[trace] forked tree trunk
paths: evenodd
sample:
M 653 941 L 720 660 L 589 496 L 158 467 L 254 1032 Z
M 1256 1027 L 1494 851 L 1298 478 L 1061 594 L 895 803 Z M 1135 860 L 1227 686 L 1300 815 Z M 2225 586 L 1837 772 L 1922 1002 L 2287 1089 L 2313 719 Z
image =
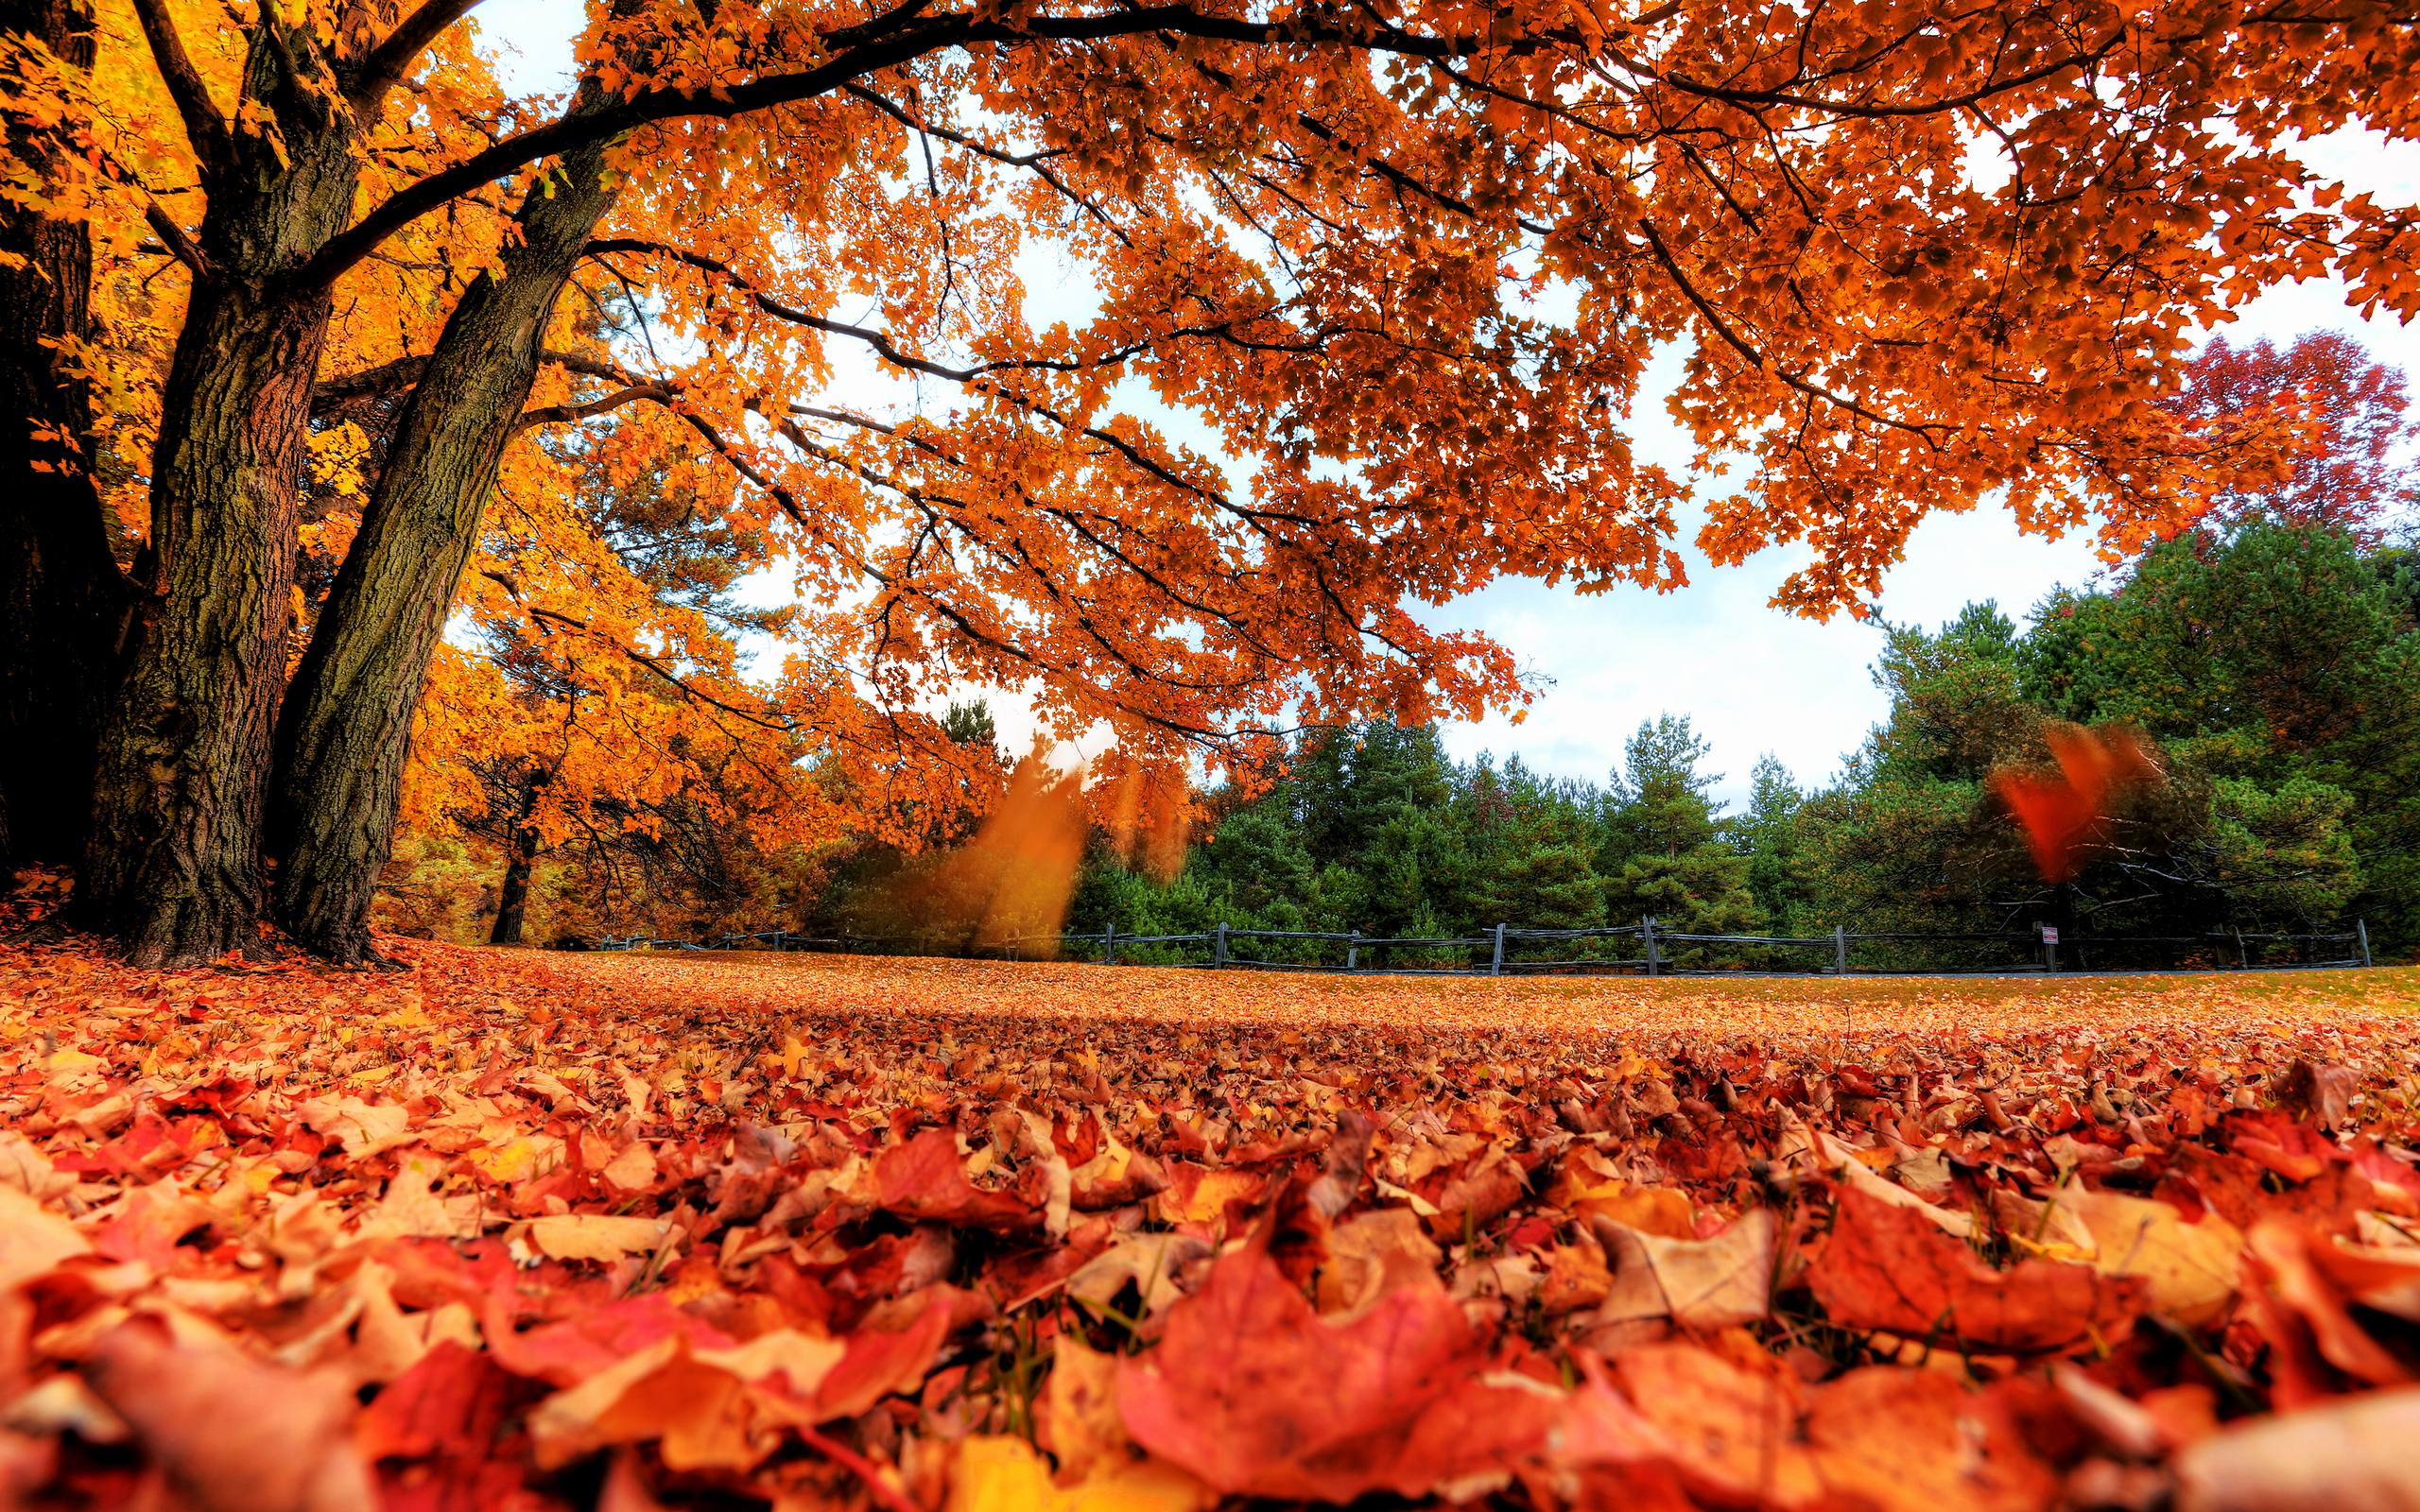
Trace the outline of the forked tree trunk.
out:
M 0 205 L 0 244 L 24 261 L 0 270 L 0 875 L 26 864 L 73 864 L 80 857 L 91 810 L 93 765 L 100 725 L 115 682 L 118 645 L 131 597 L 116 562 L 94 482 L 89 385 L 57 347 L 88 335 L 91 245 L 86 228 Z M 95 52 L 90 7 L 81 0 L 7 0 L 0 4 L 0 29 L 37 37 L 72 68 L 90 69 Z M 48 144 L 22 138 L 12 143 L 22 156 L 40 162 Z
M 214 177 L 199 244 L 210 274 L 197 279 L 165 382 L 151 481 L 153 566 L 118 697 L 103 730 L 79 904 L 96 924 L 118 936 L 135 964 L 192 963 L 258 942 L 261 893 L 260 827 L 275 713 L 286 666 L 301 476 L 311 394 L 331 311 L 328 291 L 301 284 L 296 270 L 350 215 L 356 173 L 346 119 L 286 89 L 281 56 L 310 45 L 306 38 L 272 39 L 256 33 L 242 97 L 301 103 L 279 112 L 278 130 L 233 133 L 233 170 Z
M 389 848 L 413 719 L 430 660 L 478 535 L 481 511 L 531 387 L 544 330 L 555 301 L 614 194 L 603 172 L 602 145 L 574 150 L 562 162 L 550 191 L 532 189 L 518 217 L 522 242 L 505 254 L 503 275 L 482 279 L 463 295 L 406 403 L 357 535 L 320 615 L 280 716 L 269 845 L 278 861 L 277 919 L 301 944 L 339 962 L 372 958 L 367 914 Z

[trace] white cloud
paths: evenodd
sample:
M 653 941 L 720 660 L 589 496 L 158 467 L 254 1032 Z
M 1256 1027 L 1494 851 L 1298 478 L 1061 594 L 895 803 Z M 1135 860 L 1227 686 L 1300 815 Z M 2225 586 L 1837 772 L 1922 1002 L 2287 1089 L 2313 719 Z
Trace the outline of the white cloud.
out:
M 1765 600 L 1787 569 L 1774 553 L 1730 571 L 1693 565 L 1691 585 L 1663 596 L 1628 589 L 1591 598 L 1530 583 L 1504 583 L 1456 602 L 1443 618 L 1488 633 L 1513 650 L 1526 668 L 1552 680 L 1517 728 L 1505 717 L 1448 727 L 1444 738 L 1456 755 L 1518 752 L 1528 764 L 1552 774 L 1604 781 L 1633 729 L 1660 713 L 1686 714 L 1712 746 L 1711 769 L 1723 775 L 1716 795 L 1735 803 L 1745 798 L 1749 769 L 1759 754 L 1772 752 L 1806 784 L 1824 779 L 1881 715 L 1886 704 L 1868 669 L 1883 644 L 1880 626 L 1841 617 L 1820 624 L 1773 610 Z M 2098 566 L 2087 541 L 2022 537 L 2007 510 L 1992 507 L 1964 516 L 1937 516 L 1917 528 L 1906 561 L 1888 576 L 1881 601 L 1893 621 L 1936 624 L 1974 599 L 1995 599 L 2014 619 L 2060 582 L 2083 582 Z

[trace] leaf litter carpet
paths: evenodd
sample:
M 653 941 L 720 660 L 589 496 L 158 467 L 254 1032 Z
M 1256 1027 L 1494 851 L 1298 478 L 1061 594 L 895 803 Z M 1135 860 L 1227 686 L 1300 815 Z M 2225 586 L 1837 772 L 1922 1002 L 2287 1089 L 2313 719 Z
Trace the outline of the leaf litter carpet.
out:
M 783 1507 L 1165 1510 L 1350 1503 L 1656 1509 L 2354 1509 L 2420 1507 L 2420 973 L 2399 971 L 2138 980 L 1449 982 L 901 960 L 546 956 L 391 941 L 400 972 L 334 973 L 293 963 L 143 974 L 76 944 L 0 947 L 0 1506 L 225 1509 Z

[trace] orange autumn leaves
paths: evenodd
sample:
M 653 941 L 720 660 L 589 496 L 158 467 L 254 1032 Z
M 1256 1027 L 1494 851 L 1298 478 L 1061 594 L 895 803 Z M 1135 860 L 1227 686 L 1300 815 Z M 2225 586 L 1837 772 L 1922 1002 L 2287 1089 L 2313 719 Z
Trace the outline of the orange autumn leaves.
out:
M 1330 983 L 959 962 L 564 959 L 390 942 L 408 971 L 372 976 L 273 967 L 145 976 L 74 947 L 0 948 L 0 1486 L 34 1505 L 105 1505 L 148 1496 L 192 1510 L 480 1505 L 1144 1509 L 1402 1498 L 1417 1504 L 1959 1512 L 2088 1503 L 2118 1485 L 2203 1512 L 2315 1464 L 2349 1504 L 2398 1466 L 2397 1408 L 2420 1384 L 2420 1228 L 2408 978 L 2372 972 L 2377 1006 L 2253 975 L 2163 996 L 2115 983 L 1931 985 Z
M 1414 1286 L 1386 1292 L 1350 1320 L 1322 1318 L 1266 1250 L 1266 1233 L 1213 1264 L 1201 1288 L 1170 1312 L 1157 1350 L 1121 1364 L 1116 1380 L 1117 1417 L 1137 1445 L 1186 1470 L 1218 1493 L 1341 1503 L 1376 1491 L 1414 1497 L 1467 1477 L 1504 1473 L 1537 1446 L 1561 1403 L 1523 1383 L 1484 1380 L 1488 1352 L 1462 1308 L 1441 1289 Z
M 1115 758 L 1060 771 L 1037 754 L 1019 763 L 974 835 L 928 873 L 911 873 L 890 885 L 881 906 L 889 917 L 911 922 L 927 936 L 959 940 L 987 952 L 1046 959 L 1059 954 L 1068 908 L 1095 824 L 1099 822 L 1113 850 L 1138 869 L 1167 881 L 1184 865 L 1193 798 L 1182 767 L 1171 764 L 1139 764 Z
M 2013 769 L 1993 774 L 1990 785 L 2020 824 L 2036 868 L 2045 881 L 2055 885 L 2070 880 L 2081 868 L 2086 848 L 2100 838 L 2116 804 L 2135 791 L 2156 783 L 2165 777 L 2154 754 L 2136 731 L 2122 726 L 2098 730 L 2054 723 L 2044 733 L 2057 769 L 2053 775 Z

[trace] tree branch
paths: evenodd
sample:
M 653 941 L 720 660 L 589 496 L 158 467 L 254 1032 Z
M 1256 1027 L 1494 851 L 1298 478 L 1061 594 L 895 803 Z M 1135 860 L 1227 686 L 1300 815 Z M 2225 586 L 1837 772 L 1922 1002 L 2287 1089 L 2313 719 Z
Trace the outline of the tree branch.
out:
M 1023 370 L 1079 372 L 1121 362 L 1147 350 L 1156 341 L 1205 336 L 1236 341 L 1251 350 L 1297 350 L 1271 343 L 1251 343 L 1234 335 L 1229 322 L 1174 329 L 1149 342 L 1134 342 L 1094 359 L 1028 359 L 955 368 L 904 352 L 884 331 L 816 316 L 773 300 L 719 259 L 663 244 L 629 239 L 591 241 L 590 252 L 633 251 L 666 256 L 735 283 L 764 313 L 828 334 L 862 341 L 886 362 L 902 369 L 965 385 L 1109 448 L 1141 471 L 1171 488 L 1191 494 L 1247 524 L 1265 538 L 1270 521 L 1280 521 L 1316 529 L 1317 523 L 1303 517 L 1249 507 L 1176 472 L 1172 464 L 1147 455 L 1142 449 L 1103 426 L 1083 424 L 1041 401 L 989 381 L 994 373 Z
M 517 419 L 514 425 L 515 432 L 539 425 L 575 421 L 642 401 L 668 402 L 677 396 L 677 390 L 669 384 L 637 384 L 591 401 L 544 406 L 525 411 Z
M 402 188 L 326 244 L 298 275 L 306 283 L 330 284 L 389 236 L 464 193 L 576 146 L 619 136 L 648 125 L 678 119 L 727 119 L 830 94 L 858 79 L 938 50 L 987 43 L 1094 42 L 1160 33 L 1260 46 L 1281 39 L 1290 43 L 1329 43 L 1430 59 L 1460 58 L 1481 50 L 1478 42 L 1413 36 L 1388 27 L 1357 33 L 1295 18 L 1280 25 L 1202 13 L 1180 3 L 1125 9 L 1063 18 L 1032 17 L 1014 23 L 968 12 L 892 24 L 887 19 L 870 35 L 862 27 L 832 33 L 826 43 L 850 37 L 850 43 L 826 62 L 802 72 L 761 77 L 707 94 L 687 88 L 653 88 L 532 128 Z M 1524 50 L 1551 40 L 1539 36 L 1506 50 Z
M 791 520 L 823 541 L 844 562 L 899 600 L 918 602 L 969 643 L 1033 669 L 1044 677 L 1079 689 L 1112 709 L 1197 744 L 1213 745 L 1235 734 L 1206 726 L 1186 724 L 1140 707 L 1077 673 L 976 624 L 966 612 L 921 586 L 903 582 L 816 530 L 803 504 L 790 490 L 757 466 L 708 421 L 692 412 L 675 410 L 736 472 L 770 496 Z M 886 480 L 870 479 L 890 488 Z
M 639 651 L 616 638 L 596 630 L 591 623 L 529 603 L 513 578 L 491 569 L 482 569 L 482 576 L 501 586 L 522 612 L 536 621 L 554 624 L 580 633 L 612 649 L 663 679 L 683 695 L 766 730 L 786 734 L 796 734 L 798 726 L 787 720 L 776 721 L 733 704 L 707 692 L 671 669 L 666 662 Z
M 311 406 L 314 419 L 330 414 L 358 401 L 387 397 L 409 387 L 418 381 L 429 360 L 428 354 L 409 354 L 352 373 L 322 380 L 314 388 Z M 546 350 L 540 352 L 540 360 L 581 374 L 634 387 L 645 382 L 606 360 L 573 352 Z
M 775 299 L 722 260 L 682 248 L 635 238 L 606 238 L 590 241 L 585 249 L 589 255 L 601 257 L 618 252 L 666 257 L 734 284 L 765 314 L 829 335 L 846 335 L 865 343 L 890 363 L 903 369 L 968 385 L 994 372 L 1037 370 L 1075 373 L 1119 363 L 1150 350 L 1150 342 L 1133 342 L 1092 359 L 1030 358 L 981 363 L 970 368 L 955 368 L 905 352 L 885 330 L 856 325 L 818 316 Z M 1201 334 L 1202 328 L 1191 328 L 1169 335 Z
M 365 120 L 377 114 L 386 94 L 447 27 L 480 4 L 482 0 L 425 0 L 359 60 L 348 95 L 357 117 Z
M 1629 73 L 1692 96 L 1744 108 L 1754 106 L 1797 109 L 1842 118 L 1889 119 L 1928 116 L 1960 112 L 1985 100 L 2055 77 L 2061 73 L 2096 64 L 2124 39 L 2122 28 L 2097 44 L 2008 77 L 1982 84 L 1964 94 L 1901 105 L 1876 105 L 1779 90 L 1738 88 L 1661 72 L 1610 46 L 1606 54 Z M 1876 54 L 1864 61 L 1878 61 Z
M 208 279 L 211 274 L 210 265 L 199 249 L 184 232 L 147 192 L 145 211 L 146 221 L 171 254 L 189 268 L 197 282 Z
M 233 141 L 230 129 L 186 51 L 165 0 L 134 0 L 134 9 L 145 32 L 155 64 L 174 103 L 206 178 L 216 179 L 230 169 L 233 158 Z
M 1876 424 L 1912 434 L 1936 452 L 1941 446 L 1933 432 L 1951 428 L 1942 423 L 1927 424 L 1900 420 L 1876 411 L 1856 401 L 1804 378 L 1776 364 L 1737 332 L 1682 269 L 1652 224 L 1643 219 L 1637 224 L 1660 266 L 1712 329 L 1754 369 L 1776 378 L 1791 388 Z
M 968 135 L 934 125 L 910 112 L 883 94 L 856 83 L 842 86 L 842 92 L 884 114 L 912 131 L 941 140 L 1002 165 L 1030 170 L 1072 204 L 1079 207 L 1121 244 L 1131 246 L 1132 238 L 1092 199 L 1077 191 L 1047 165 L 1048 160 L 1063 155 L 1066 149 L 1045 149 L 1022 154 L 993 147 Z

